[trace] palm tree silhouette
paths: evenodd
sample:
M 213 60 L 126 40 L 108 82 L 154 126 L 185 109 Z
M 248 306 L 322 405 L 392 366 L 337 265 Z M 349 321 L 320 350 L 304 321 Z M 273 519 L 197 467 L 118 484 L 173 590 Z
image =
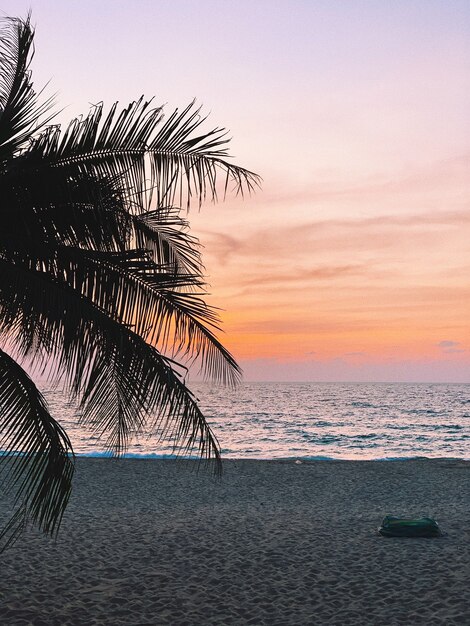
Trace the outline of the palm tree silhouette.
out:
M 231 354 L 217 341 L 218 315 L 204 301 L 204 284 L 198 240 L 188 234 L 186 221 L 179 216 L 180 208 L 216 199 L 221 178 L 224 195 L 231 184 L 236 194 L 252 190 L 259 177 L 226 161 L 228 140 L 222 128 L 199 133 L 203 118 L 193 104 L 164 118 L 162 110 L 141 98 L 119 112 L 116 103 L 105 116 L 102 104 L 94 106 L 86 117 L 73 120 L 65 131 L 51 123 L 51 99 L 42 102 L 33 89 L 30 70 L 34 32 L 29 16 L 25 19 L 7 19 L 0 33 L 0 335 L 0 442 L 3 487 L 17 496 L 14 514 L 0 536 L 5 546 L 11 544 L 29 521 L 51 536 L 57 533 L 70 494 L 74 463 L 72 445 L 64 429 L 53 419 L 40 392 L 19 363 L 26 362 L 53 381 L 60 381 L 80 406 L 80 419 L 105 437 L 107 448 L 117 455 L 125 451 L 131 435 L 150 429 L 174 442 L 176 452 L 197 450 L 203 458 L 220 460 L 218 443 L 185 382 L 186 366 L 197 360 L 205 376 L 222 383 L 235 383 L 241 373 Z

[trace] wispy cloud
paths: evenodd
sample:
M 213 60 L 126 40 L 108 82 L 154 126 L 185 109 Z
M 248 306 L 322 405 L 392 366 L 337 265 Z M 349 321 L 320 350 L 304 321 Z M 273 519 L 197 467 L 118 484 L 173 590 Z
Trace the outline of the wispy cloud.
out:
M 224 288 L 229 283 L 233 293 L 245 294 L 247 288 L 269 291 L 301 285 L 315 287 L 321 282 L 333 285 L 339 280 L 349 288 L 362 285 L 365 290 L 376 283 L 387 287 L 415 285 L 419 288 L 441 285 L 463 285 L 470 268 L 470 254 L 468 250 L 468 230 L 470 226 L 470 214 L 466 212 L 444 212 L 438 215 L 385 216 L 373 218 L 353 218 L 317 221 L 305 221 L 299 224 L 267 227 L 236 235 L 227 235 L 217 232 L 205 232 L 207 266 L 212 276 L 224 275 Z
M 228 235 L 219 231 L 206 230 L 200 233 L 206 248 L 206 255 L 214 256 L 218 262 L 225 263 L 233 256 L 256 257 L 263 261 L 277 262 L 286 257 L 310 255 L 332 249 L 336 252 L 365 251 L 382 251 L 386 248 L 402 248 L 407 245 L 425 244 L 431 241 L 443 241 L 443 230 L 458 233 L 459 229 L 470 226 L 470 213 L 466 210 L 443 212 L 432 214 L 422 213 L 404 216 L 386 215 L 378 217 L 315 220 L 307 219 L 297 223 L 271 226 L 256 227 L 250 231 L 243 230 L 237 235 Z
M 466 351 L 465 349 L 461 347 L 461 343 L 456 341 L 448 340 L 441 340 L 437 345 L 443 352 L 447 354 L 451 354 L 462 353 Z
M 286 272 L 281 270 L 278 274 L 274 273 L 272 268 L 258 268 L 255 276 L 249 277 L 240 277 L 238 284 L 243 287 L 256 285 L 259 289 L 274 284 L 280 286 L 286 285 L 291 286 L 294 284 L 315 281 L 333 280 L 339 277 L 345 276 L 362 275 L 368 271 L 367 267 L 359 264 L 355 265 L 354 264 L 341 266 L 320 266 L 309 268 L 299 268 L 290 272 Z

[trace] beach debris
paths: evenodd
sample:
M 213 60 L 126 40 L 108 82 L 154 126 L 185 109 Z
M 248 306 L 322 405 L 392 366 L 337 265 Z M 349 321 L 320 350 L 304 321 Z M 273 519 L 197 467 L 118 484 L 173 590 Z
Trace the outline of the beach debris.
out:
M 414 518 L 401 518 L 388 515 L 384 517 L 381 525 L 378 529 L 379 534 L 386 537 L 440 537 L 442 534 L 437 522 L 433 519 L 428 517 Z
M 298 459 L 295 461 L 295 464 L 302 464 L 302 461 Z

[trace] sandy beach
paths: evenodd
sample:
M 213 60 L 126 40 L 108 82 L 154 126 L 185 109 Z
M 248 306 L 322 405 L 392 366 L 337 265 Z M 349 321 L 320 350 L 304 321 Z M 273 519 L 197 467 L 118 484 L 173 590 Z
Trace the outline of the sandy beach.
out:
M 53 542 L 35 532 L 28 532 L 18 544 L 1 556 L 0 599 L 2 625 L 163 625 L 182 626 L 238 624 L 265 625 L 361 625 L 470 624 L 470 527 L 468 514 L 470 499 L 470 462 L 444 459 L 391 462 L 363 462 L 225 461 L 222 480 L 214 479 L 209 470 L 194 471 L 195 463 L 188 461 L 78 459 L 74 491 L 58 540 Z M 385 539 L 375 532 L 385 514 L 406 515 L 426 514 L 435 517 L 446 535 L 438 539 Z

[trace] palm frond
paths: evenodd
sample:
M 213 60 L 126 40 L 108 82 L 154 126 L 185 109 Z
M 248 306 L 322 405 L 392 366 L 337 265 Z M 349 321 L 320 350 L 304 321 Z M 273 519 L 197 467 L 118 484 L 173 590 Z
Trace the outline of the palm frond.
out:
M 146 249 L 152 252 L 154 261 L 157 265 L 170 268 L 173 274 L 190 274 L 202 277 L 204 267 L 201 260 L 200 247 L 198 239 L 188 234 L 188 222 L 180 217 L 180 209 L 175 207 L 162 207 L 157 209 L 133 216 L 133 228 L 136 247 Z
M 42 272 L 27 270 L 0 260 L 0 317 L 3 333 L 14 341 L 21 356 L 40 360 L 41 355 L 54 360 L 57 369 L 51 374 L 62 379 L 73 394 L 81 398 L 84 419 L 101 433 L 109 435 L 108 444 L 117 455 L 125 451 L 129 436 L 141 431 L 150 416 L 154 416 L 155 425 L 161 433 L 170 434 L 176 447 L 187 449 L 193 447 L 208 458 L 218 459 L 220 455 L 217 442 L 190 392 L 177 372 L 178 366 L 121 323 L 114 319 L 68 285 Z
M 43 257 L 50 257 L 57 245 L 78 246 L 94 250 L 124 250 L 132 234 L 132 223 L 119 193 L 110 181 L 98 178 L 92 173 L 70 171 L 66 168 L 43 167 L 39 170 L 32 158 L 23 156 L 16 159 L 18 166 L 15 170 L 0 174 L 0 212 L 3 227 L 0 231 L 0 251 L 11 251 L 17 254 L 23 252 L 27 256 L 35 256 L 43 249 Z
M 14 19 L 8 19 L 0 34 L 0 162 L 4 161 L 12 156 L 30 140 L 32 132 L 40 130 L 53 116 L 45 117 L 53 102 L 51 98 L 39 105 L 38 97 L 33 89 L 29 67 L 33 53 L 32 50 L 34 33 L 28 16 L 26 20 Z
M 68 247 L 59 249 L 58 260 L 63 262 L 58 265 L 58 271 L 65 279 L 68 284 L 81 286 L 81 293 L 102 310 L 128 327 L 157 347 L 161 353 L 170 351 L 173 357 L 182 354 L 190 359 L 199 360 L 203 372 L 218 383 L 236 385 L 240 376 L 240 371 L 233 357 L 216 338 L 214 331 L 220 330 L 218 312 L 206 304 L 200 294 L 181 292 L 183 286 L 200 286 L 199 278 L 181 274 L 176 276 L 160 269 L 138 251 L 128 251 L 124 253 L 94 253 Z
M 232 181 L 234 193 L 250 191 L 259 184 L 259 177 L 250 171 L 227 162 L 227 145 L 229 141 L 225 129 L 215 128 L 208 132 L 198 135 L 193 134 L 205 120 L 192 103 L 181 112 L 175 110 L 163 124 L 162 108 L 151 108 L 151 101 L 144 101 L 142 97 L 117 114 L 117 104 L 114 105 L 102 124 L 102 104 L 96 105 L 85 119 L 75 119 L 64 133 L 57 127 L 40 135 L 31 146 L 30 153 L 40 156 L 44 163 L 51 163 L 58 167 L 74 165 L 79 171 L 94 171 L 98 176 L 121 180 L 121 190 L 127 194 L 129 208 L 139 212 L 146 210 L 153 204 L 157 207 L 186 204 L 187 208 L 195 198 L 200 205 L 205 198 L 216 199 L 221 176 L 221 185 L 225 194 Z
M 179 366 L 162 355 L 133 332 L 107 318 L 102 320 L 102 328 L 106 329 L 90 367 L 89 377 L 81 396 L 82 420 L 102 435 L 107 435 L 107 447 L 118 456 L 125 451 L 130 437 L 144 431 L 149 432 L 149 420 L 153 431 L 162 439 L 172 441 L 175 454 L 186 454 L 196 451 L 201 458 L 216 460 L 215 470 L 220 472 L 220 449 L 216 439 L 191 393 L 175 369 Z
M 72 447 L 69 439 L 62 427 L 52 418 L 41 395 L 28 375 L 8 354 L 0 349 L 0 431 L 2 435 L 0 442 L 2 479 L 2 483 L 7 492 L 15 490 L 17 510 L 8 524 L 0 533 L 0 546 L 3 541 L 6 547 L 15 541 L 27 523 L 31 522 L 48 534 L 53 535 L 57 533 L 71 492 L 71 482 L 74 468 Z

